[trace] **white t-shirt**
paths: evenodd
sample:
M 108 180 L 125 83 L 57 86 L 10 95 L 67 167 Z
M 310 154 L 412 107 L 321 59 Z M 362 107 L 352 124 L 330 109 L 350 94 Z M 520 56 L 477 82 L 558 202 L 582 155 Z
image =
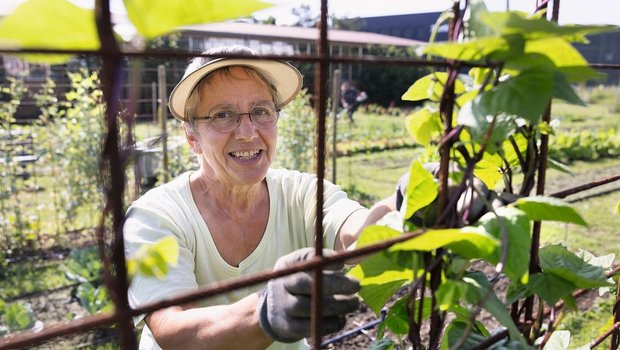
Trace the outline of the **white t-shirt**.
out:
M 316 203 L 316 176 L 296 171 L 270 169 L 266 177 L 269 194 L 269 216 L 264 235 L 255 250 L 236 267 L 228 264 L 220 255 L 205 223 L 194 202 L 189 185 L 189 171 L 168 183 L 149 191 L 133 203 L 128 211 L 124 231 L 126 256 L 131 256 L 142 244 L 150 244 L 168 235 L 174 235 L 179 244 L 179 258 L 177 266 L 171 266 L 165 279 L 161 280 L 137 275 L 132 281 L 129 290 L 129 303 L 133 307 L 169 298 L 180 293 L 192 291 L 200 286 L 262 271 L 270 271 L 278 258 L 300 248 L 313 246 Z M 355 211 L 365 209 L 359 204 L 349 198 L 339 187 L 325 180 L 324 191 L 324 246 L 333 248 L 338 231 L 346 219 Z M 204 300 L 198 304 L 203 306 L 230 304 L 265 287 L 261 284 L 239 289 Z M 139 349 L 159 349 L 148 327 L 144 326 Z M 306 349 L 305 341 L 292 344 L 274 343 L 267 349 Z M 137 325 L 143 317 L 135 319 Z

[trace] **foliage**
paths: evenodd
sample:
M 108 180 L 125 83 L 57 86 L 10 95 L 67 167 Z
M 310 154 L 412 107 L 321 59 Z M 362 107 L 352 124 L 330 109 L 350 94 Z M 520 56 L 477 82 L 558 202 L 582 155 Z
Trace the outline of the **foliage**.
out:
M 486 68 L 471 68 L 468 76 L 458 75 L 457 70 L 433 73 L 416 81 L 402 97 L 408 101 L 428 100 L 425 106 L 408 117 L 407 128 L 416 141 L 429 151 L 439 151 L 440 169 L 432 171 L 415 158 L 412 163 L 401 217 L 387 226 L 373 226 L 364 230 L 358 242 L 359 247 L 402 235 L 394 226 L 411 233 L 412 238 L 369 257 L 351 270 L 350 274 L 361 281 L 361 297 L 377 313 L 386 306 L 391 309 L 383 325 L 396 334 L 405 334 L 415 349 L 423 346 L 420 334 L 422 324 L 427 318 L 430 326 L 428 348 L 457 348 L 476 346 L 491 335 L 477 319 L 480 310 L 485 309 L 508 331 L 509 340 L 494 344 L 494 348 L 529 348 L 560 321 L 552 315 L 550 319 L 541 318 L 521 334 L 521 319 L 529 310 L 524 306 L 535 297 L 551 306 L 561 299 L 571 308 L 576 306 L 571 293 L 580 288 L 595 288 L 609 285 L 604 269 L 558 245 L 534 249 L 537 266 L 530 270 L 530 244 L 538 244 L 539 232 L 532 230 L 533 222 L 542 220 L 587 225 L 581 215 L 569 204 L 554 198 L 531 195 L 541 161 L 541 139 L 552 136 L 545 111 L 553 97 L 574 104 L 584 104 L 570 84 L 599 76 L 569 43 L 584 40 L 585 35 L 610 29 L 596 26 L 560 26 L 539 17 L 516 12 L 488 13 L 481 3 L 474 2 L 465 25 L 467 35 L 462 41 L 429 45 L 425 52 L 445 59 L 485 64 Z M 470 270 L 470 263 L 481 259 L 495 267 L 495 275 L 507 278 L 512 286 L 504 298 L 496 295 L 492 282 L 498 280 Z M 404 312 L 395 311 L 397 304 L 387 305 L 393 294 L 406 285 L 410 285 Z M 444 311 L 453 315 L 444 336 L 440 337 L 445 319 Z M 433 307 L 428 313 L 422 312 L 429 303 Z M 474 216 L 481 207 L 486 214 Z M 426 219 L 420 224 L 419 215 Z M 445 101 L 456 101 L 452 106 Z
M 86 9 L 64 0 L 29 0 L 18 7 L 15 12 L 0 21 L 0 39 L 5 46 L 28 48 L 47 48 L 77 50 L 97 50 L 100 44 L 95 21 L 95 10 Z M 270 5 L 255 0 L 239 0 L 222 7 L 215 0 L 185 2 L 180 4 L 163 1 L 155 2 L 142 0 L 123 0 L 129 18 L 140 34 L 147 40 L 175 31 L 179 26 L 200 23 L 216 22 L 248 15 Z M 37 62 L 44 62 L 54 64 L 66 62 L 72 56 L 68 55 L 21 55 L 26 59 Z M 44 15 L 46 20 L 31 20 L 35 18 L 40 19 Z
M 29 306 L 21 303 L 14 303 L 6 304 L 0 300 L 0 316 L 3 321 L 0 325 L 0 336 L 9 333 L 27 329 L 33 326 L 35 322 L 33 314 Z
M 549 157 L 564 163 L 569 163 L 578 160 L 595 160 L 601 158 L 612 158 L 620 155 L 620 136 L 613 127 L 604 131 L 593 132 L 589 130 L 577 131 L 572 130 L 564 133 L 559 133 L 554 137 L 553 142 L 549 150 Z
M 314 152 L 316 144 L 315 135 L 316 119 L 307 90 L 303 89 L 294 100 L 284 107 L 278 122 L 278 139 L 276 155 L 276 166 L 308 172 L 313 172 L 315 165 L 315 157 Z
M 140 274 L 144 276 L 162 279 L 167 275 L 169 265 L 175 266 L 178 260 L 179 248 L 177 240 L 171 236 L 167 236 L 152 244 L 146 245 L 142 245 L 135 254 L 127 259 L 127 270 L 130 277 Z
M 71 251 L 67 260 L 63 266 L 65 273 L 70 280 L 82 283 L 94 283 L 98 284 L 102 282 L 103 278 L 103 264 L 100 257 L 98 248 L 95 246 L 78 249 L 74 249 Z

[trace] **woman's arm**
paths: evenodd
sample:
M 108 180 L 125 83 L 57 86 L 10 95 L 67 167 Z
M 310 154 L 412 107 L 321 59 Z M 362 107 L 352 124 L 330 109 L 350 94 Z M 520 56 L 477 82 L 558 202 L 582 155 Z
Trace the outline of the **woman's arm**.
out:
M 336 238 L 335 249 L 338 250 L 344 250 L 352 248 L 354 243 L 356 242 L 360 234 L 366 227 L 374 224 L 388 213 L 395 210 L 396 195 L 394 194 L 376 203 L 369 210 L 358 210 L 352 213 L 346 220 L 341 227 Z
M 262 331 L 259 325 L 257 307 L 260 298 L 256 292 L 232 304 L 195 308 L 191 305 L 171 307 L 154 312 L 148 315 L 145 320 L 160 347 L 168 349 L 264 349 L 274 341 Z

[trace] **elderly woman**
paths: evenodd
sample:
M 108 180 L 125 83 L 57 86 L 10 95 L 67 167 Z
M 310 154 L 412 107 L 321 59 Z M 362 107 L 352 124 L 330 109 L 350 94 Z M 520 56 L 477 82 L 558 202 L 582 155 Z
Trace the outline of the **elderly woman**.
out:
M 199 159 L 200 169 L 183 174 L 170 182 L 146 193 L 129 207 L 124 229 L 127 254 L 132 255 L 142 244 L 152 244 L 165 236 L 173 236 L 179 243 L 179 260 L 163 280 L 138 276 L 131 283 L 129 298 L 133 307 L 194 290 L 200 286 L 258 272 L 287 267 L 312 256 L 315 227 L 317 176 L 294 171 L 271 169 L 276 147 L 279 110 L 294 98 L 302 86 L 302 77 L 294 67 L 282 61 L 248 58 L 237 59 L 227 58 L 210 59 L 196 58 L 188 67 L 184 76 L 172 92 L 169 105 L 172 114 L 184 123 L 184 130 L 189 146 Z M 304 338 L 310 335 L 310 289 L 311 273 L 301 272 L 265 284 L 239 289 L 192 304 L 166 308 L 141 317 L 145 322 L 140 345 L 141 349 L 173 348 L 178 349 L 293 349 L 308 348 Z M 351 248 L 361 230 L 394 209 L 394 197 L 387 198 L 368 209 L 349 199 L 339 187 L 326 181 L 324 186 L 323 237 L 326 246 L 337 251 Z M 325 333 L 334 332 L 344 327 L 344 315 L 357 309 L 358 284 L 344 275 L 340 266 L 326 266 L 322 328 Z M 243 47 L 230 47 L 207 52 L 211 54 L 257 55 L 254 51 Z

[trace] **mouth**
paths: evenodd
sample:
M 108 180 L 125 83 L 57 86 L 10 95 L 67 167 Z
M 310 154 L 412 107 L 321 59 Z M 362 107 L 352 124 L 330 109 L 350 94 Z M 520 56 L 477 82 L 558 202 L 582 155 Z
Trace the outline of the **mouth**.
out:
M 229 155 L 236 159 L 241 160 L 250 160 L 254 159 L 259 156 L 259 155 L 262 151 L 258 149 L 254 150 L 244 151 L 234 152 L 230 152 Z

